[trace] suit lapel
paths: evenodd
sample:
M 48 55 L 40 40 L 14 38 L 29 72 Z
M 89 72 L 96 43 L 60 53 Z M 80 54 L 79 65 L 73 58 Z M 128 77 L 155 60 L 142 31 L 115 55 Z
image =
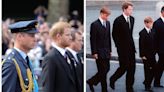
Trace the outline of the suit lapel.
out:
M 66 62 L 64 58 L 59 51 L 55 48 L 54 47 L 55 52 L 58 52 L 56 53 L 58 57 L 57 61 L 58 59 L 60 64 L 61 62 L 61 64 L 67 75 L 74 84 L 75 84 L 75 82 L 72 75 L 70 67 L 71 66 L 67 63 L 69 62 Z
M 129 28 L 129 26 L 124 16 L 122 15 L 121 16 L 124 22 L 131 32 L 133 21 L 131 16 L 129 16 L 129 20 L 130 20 L 130 28 Z M 131 29 L 130 29 L 131 28 Z
M 76 62 L 76 64 L 77 64 L 75 68 L 77 69 L 75 71 L 76 73 L 75 73 L 77 78 L 77 85 L 80 86 L 80 77 L 82 76 L 81 74 L 82 74 L 82 66 L 80 61 L 79 62 L 78 61 L 76 61 L 75 57 L 72 55 L 72 53 L 69 51 L 67 50 L 67 53 L 68 53 L 70 60 L 72 60 L 73 62 Z M 78 62 L 78 63 L 77 62 Z

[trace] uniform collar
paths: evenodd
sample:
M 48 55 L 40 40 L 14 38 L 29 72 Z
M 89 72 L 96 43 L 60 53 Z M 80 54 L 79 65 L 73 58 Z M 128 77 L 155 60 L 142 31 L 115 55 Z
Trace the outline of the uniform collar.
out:
M 58 50 L 64 57 L 65 55 L 66 50 L 58 46 L 53 42 L 52 41 L 52 46 Z
M 21 56 L 22 56 L 25 61 L 26 61 L 26 58 L 27 54 L 18 48 L 14 47 L 14 49 L 18 51 Z

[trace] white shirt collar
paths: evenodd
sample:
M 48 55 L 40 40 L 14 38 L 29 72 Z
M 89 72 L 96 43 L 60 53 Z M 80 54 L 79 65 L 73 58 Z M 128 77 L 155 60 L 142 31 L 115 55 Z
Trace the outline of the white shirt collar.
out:
M 99 18 L 99 19 L 102 25 L 103 25 L 104 20 L 100 17 Z
M 147 32 L 148 33 L 149 33 L 151 29 L 146 27 L 145 25 L 145 28 Z
M 24 58 L 26 62 L 26 58 L 27 54 L 18 48 L 14 47 L 14 49 L 16 49 L 23 58 L 23 60 Z
M 123 13 L 123 15 L 126 21 L 127 21 L 127 17 L 130 17 L 124 14 L 126 13 Z
M 164 17 L 161 16 L 162 21 L 164 22 Z
M 53 42 L 52 41 L 52 46 L 58 50 L 64 57 L 65 55 L 66 50 L 58 46 Z

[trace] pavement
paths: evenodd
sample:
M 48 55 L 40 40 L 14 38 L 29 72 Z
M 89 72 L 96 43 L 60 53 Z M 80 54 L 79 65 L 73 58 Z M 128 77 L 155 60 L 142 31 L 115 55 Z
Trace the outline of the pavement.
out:
M 108 72 L 107 79 L 108 88 L 108 92 L 126 92 L 125 87 L 125 73 L 120 79 L 119 78 L 115 84 L 115 88 L 116 86 L 115 90 L 112 90 L 109 86 L 109 77 L 115 72 L 118 67 L 119 66 L 118 61 L 111 60 L 110 63 L 110 71 Z M 144 85 L 142 84 L 144 79 L 144 73 L 143 64 L 141 63 L 136 63 L 136 69 L 135 76 L 134 89 L 135 92 L 145 92 L 144 89 Z M 87 58 L 86 61 L 86 79 L 88 79 L 92 77 L 97 71 L 96 64 L 94 59 Z M 153 91 L 156 92 L 164 92 L 164 88 L 158 88 L 152 87 Z M 100 83 L 96 86 L 94 86 L 95 92 L 101 92 L 101 87 Z M 161 79 L 161 84 L 164 85 L 164 73 Z M 86 92 L 90 92 L 89 87 L 86 83 Z

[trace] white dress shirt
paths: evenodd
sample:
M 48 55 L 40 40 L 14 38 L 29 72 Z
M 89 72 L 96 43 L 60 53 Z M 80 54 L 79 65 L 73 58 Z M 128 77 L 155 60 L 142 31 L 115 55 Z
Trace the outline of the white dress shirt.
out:
M 146 27 L 145 25 L 145 28 L 147 32 L 148 33 L 149 33 L 151 29 Z
M 55 48 L 65 57 L 65 55 L 66 49 L 62 48 L 58 46 L 53 42 L 52 41 L 52 46 Z

